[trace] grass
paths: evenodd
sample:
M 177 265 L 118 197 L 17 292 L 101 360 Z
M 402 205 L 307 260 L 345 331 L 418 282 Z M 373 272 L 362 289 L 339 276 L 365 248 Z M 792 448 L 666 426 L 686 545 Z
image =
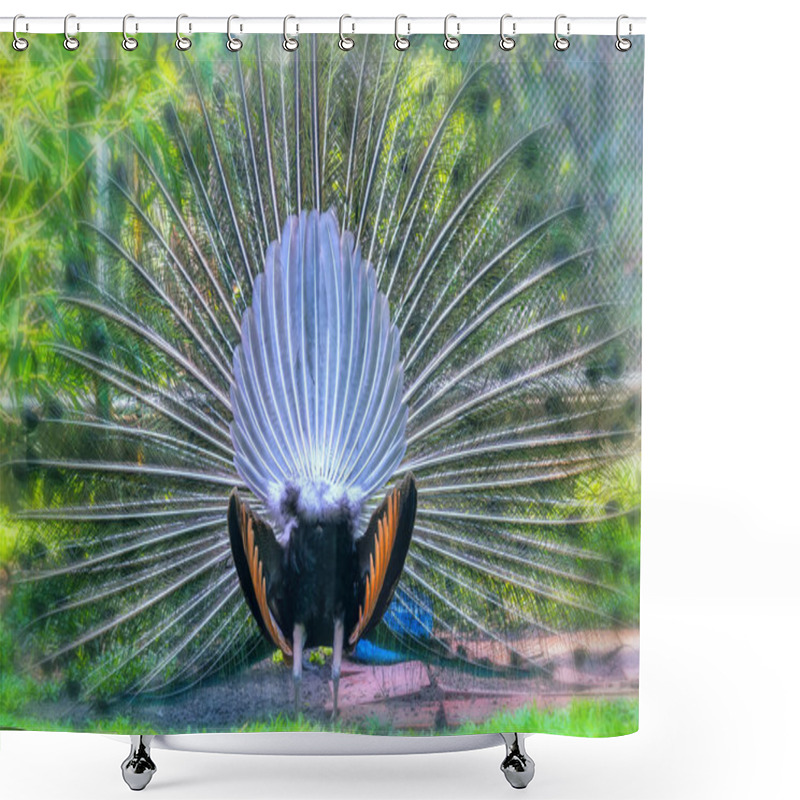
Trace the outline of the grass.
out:
M 148 734 L 164 733 L 160 730 L 156 730 L 151 724 L 145 724 L 124 716 L 118 716 L 114 718 L 94 720 L 78 724 L 73 724 L 68 721 L 59 722 L 28 716 L 16 716 L 0 712 L 0 730 L 17 730 L 55 732 L 81 732 L 123 734 L 137 733 Z M 197 732 L 188 730 L 184 732 Z
M 626 735 L 638 731 L 638 701 L 634 699 L 575 699 L 567 706 L 559 708 L 539 708 L 536 704 L 511 712 L 501 712 L 480 723 L 468 723 L 445 732 L 456 735 L 513 731 L 531 733 L 541 733 L 599 738 Z M 270 719 L 222 729 L 189 726 L 183 729 L 155 729 L 152 725 L 127 716 L 78 722 L 45 720 L 0 710 L 0 729 L 8 728 L 43 731 L 70 731 L 127 734 L 131 732 L 143 733 L 266 732 L 332 732 L 386 735 L 440 735 L 433 731 L 386 730 L 373 719 L 358 725 L 327 724 L 309 720 L 301 715 L 297 718 L 280 715 Z
M 500 712 L 484 722 L 464 724 L 453 733 L 461 734 L 484 733 L 488 731 L 510 731 L 578 736 L 595 738 L 612 737 L 638 732 L 638 700 L 629 698 L 613 700 L 587 699 L 573 699 L 568 706 L 560 708 L 540 708 L 535 704 L 510 712 Z

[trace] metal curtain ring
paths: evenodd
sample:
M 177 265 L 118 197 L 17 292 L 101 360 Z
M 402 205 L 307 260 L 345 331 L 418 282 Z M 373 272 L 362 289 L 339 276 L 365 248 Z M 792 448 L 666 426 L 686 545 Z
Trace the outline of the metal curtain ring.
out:
M 135 18 L 133 14 L 128 14 L 123 17 L 122 26 L 122 47 L 127 51 L 135 50 L 138 46 L 138 39 L 128 36 L 127 31 L 127 20 Z
M 236 15 L 232 15 L 228 17 L 227 26 L 227 38 L 226 47 L 231 52 L 237 52 L 241 50 L 243 46 L 243 40 L 232 35 L 231 28 L 232 20 L 240 18 Z
M 346 37 L 343 32 L 343 24 L 345 19 L 352 19 L 351 15 L 345 14 L 339 18 L 339 46 L 342 51 L 349 51 L 354 47 L 355 43 L 354 39 L 351 37 Z M 354 25 L 352 25 L 352 29 L 354 30 Z
M 297 50 L 299 46 L 299 42 L 298 38 L 289 35 L 288 30 L 288 24 L 289 20 L 297 19 L 293 15 L 288 15 L 284 18 L 283 31 L 283 38 L 284 36 L 283 46 L 284 50 L 291 52 Z
M 70 35 L 68 31 L 68 23 L 71 18 L 76 18 L 76 14 L 67 14 L 64 19 L 64 40 L 63 45 L 66 50 L 73 51 L 79 48 L 80 43 L 78 39 Z
M 568 49 L 570 43 L 568 39 L 560 36 L 558 29 L 559 20 L 568 18 L 566 14 L 560 14 L 555 17 L 554 28 L 554 48 L 557 50 L 562 52 Z M 567 34 L 569 35 L 571 26 L 569 22 L 567 24 Z
M 511 51 L 515 46 L 516 42 L 512 37 L 505 34 L 504 27 L 505 20 L 512 18 L 512 14 L 503 14 L 500 19 L 500 33 L 499 48 L 505 51 Z M 516 32 L 515 27 L 516 29 L 515 23 L 512 23 L 512 33 Z
M 448 29 L 450 19 L 457 19 L 457 15 L 453 14 L 448 14 L 444 19 L 444 39 L 443 44 L 445 48 L 450 51 L 456 50 L 460 44 L 460 40 L 450 35 Z M 456 29 L 457 34 L 460 30 L 460 23 L 457 22 Z
M 19 14 L 13 17 L 12 30 L 13 37 L 12 46 L 16 51 L 21 52 L 27 49 L 29 45 L 29 43 L 27 39 L 19 37 L 17 33 L 17 20 L 26 18 L 23 15 Z
M 405 36 L 401 36 L 399 32 L 399 21 L 402 19 L 407 19 L 407 16 L 400 14 L 395 19 L 395 37 L 394 46 L 397 51 L 406 51 L 410 46 L 410 40 Z M 409 34 L 410 32 L 410 24 L 407 22 L 407 28 Z
M 188 18 L 188 14 L 179 14 L 176 19 L 176 39 L 175 44 L 176 48 L 182 51 L 188 50 L 192 45 L 192 41 L 187 37 L 182 35 L 180 29 L 180 23 L 182 19 Z
M 628 15 L 621 15 L 617 18 L 616 27 L 616 39 L 615 46 L 618 51 L 625 52 L 631 48 L 632 44 L 630 39 L 621 37 L 620 32 L 620 24 L 622 19 L 628 19 Z M 629 35 L 632 29 L 632 27 L 629 23 Z

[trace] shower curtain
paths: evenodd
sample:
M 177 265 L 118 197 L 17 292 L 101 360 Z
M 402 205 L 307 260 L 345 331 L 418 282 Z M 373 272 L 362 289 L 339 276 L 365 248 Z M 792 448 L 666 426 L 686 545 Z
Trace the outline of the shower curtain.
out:
M 620 53 L 614 36 L 574 36 L 563 52 L 545 35 L 519 36 L 513 50 L 500 49 L 497 36 L 466 36 L 450 51 L 438 36 L 413 36 L 403 51 L 391 36 L 358 36 L 348 51 L 331 35 L 301 35 L 293 52 L 280 36 L 244 34 L 239 52 L 226 50 L 224 34 L 198 34 L 183 52 L 168 35 L 139 35 L 136 50 L 124 50 L 118 34 L 81 34 L 79 49 L 67 50 L 60 35 L 32 35 L 26 52 L 0 46 L 0 376 L 0 728 L 121 732 L 321 730 L 383 734 L 524 731 L 607 737 L 638 728 L 642 82 L 644 38 Z

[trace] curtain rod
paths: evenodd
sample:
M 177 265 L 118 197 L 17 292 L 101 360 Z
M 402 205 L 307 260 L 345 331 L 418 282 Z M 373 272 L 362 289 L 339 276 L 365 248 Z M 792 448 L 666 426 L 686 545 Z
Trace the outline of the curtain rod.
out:
M 615 35 L 617 30 L 617 17 L 579 17 L 559 16 L 559 32 L 563 35 Z M 347 34 L 395 34 L 396 17 L 359 17 L 347 15 L 342 23 L 342 30 Z M 447 29 L 453 34 L 460 35 L 500 33 L 500 14 L 495 17 L 451 17 Z M 108 32 L 122 33 L 122 17 L 89 17 L 69 15 L 69 34 Z M 555 17 L 520 17 L 506 16 L 503 29 L 509 35 L 554 33 Z M 280 34 L 284 32 L 284 17 L 256 17 L 243 16 L 235 18 L 231 30 L 235 33 L 271 33 Z M 340 29 L 340 17 L 315 17 L 297 16 L 291 18 L 289 30 L 292 34 L 317 33 L 338 33 Z M 443 17 L 430 17 L 402 16 L 398 22 L 401 35 L 426 34 L 443 34 L 445 22 Z M 17 24 L 17 34 L 64 33 L 65 17 L 19 17 Z M 127 33 L 176 33 L 176 17 L 132 17 L 127 22 Z M 183 34 L 196 33 L 226 33 L 228 24 L 228 17 L 204 17 L 188 15 L 181 19 L 180 27 Z M 646 18 L 642 17 L 627 17 L 621 21 L 621 34 L 627 37 L 645 34 Z M 0 31 L 11 32 L 13 28 L 13 17 L 0 17 Z

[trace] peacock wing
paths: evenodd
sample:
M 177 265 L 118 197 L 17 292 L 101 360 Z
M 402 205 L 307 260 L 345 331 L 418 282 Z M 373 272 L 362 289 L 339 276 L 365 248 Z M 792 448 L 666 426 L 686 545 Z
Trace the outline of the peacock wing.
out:
M 348 643 L 352 646 L 362 637 L 366 635 L 379 623 L 388 607 L 402 573 L 413 532 L 416 508 L 417 494 L 414 476 L 409 472 L 388 494 L 372 515 L 364 535 L 358 540 L 356 546 L 361 578 L 358 601 L 359 607 L 357 622 L 349 637 Z
M 285 599 L 285 589 L 283 563 L 283 550 L 277 541 L 270 525 L 260 518 L 240 496 L 238 489 L 231 491 L 228 512 L 228 530 L 234 562 L 245 599 L 264 636 L 288 656 L 292 656 L 292 648 L 281 626 L 282 615 L 279 610 Z

